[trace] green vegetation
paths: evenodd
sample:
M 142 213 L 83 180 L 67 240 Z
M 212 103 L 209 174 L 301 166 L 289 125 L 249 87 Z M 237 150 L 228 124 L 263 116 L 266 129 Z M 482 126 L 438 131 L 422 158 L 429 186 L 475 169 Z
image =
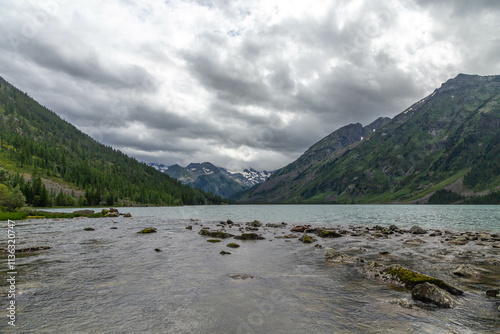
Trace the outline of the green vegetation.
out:
M 161 205 L 221 204 L 221 197 L 185 186 L 168 176 L 112 148 L 99 143 L 32 99 L 27 95 L 0 78 L 0 167 L 0 182 L 8 187 L 7 193 L 2 186 L 2 202 L 7 209 L 11 210 L 18 206 L 20 198 L 18 189 L 24 195 L 26 204 L 36 207 L 67 206 L 148 204 Z
M 448 81 L 432 94 L 416 103 L 387 123 L 380 121 L 376 130 L 363 135 L 361 124 L 352 124 L 337 130 L 314 145 L 293 163 L 277 171 L 264 183 L 238 195 L 235 199 L 245 202 L 268 203 L 390 203 L 425 202 L 425 196 L 432 194 L 432 203 L 453 203 L 457 201 L 468 203 L 458 196 L 469 195 L 471 190 L 476 193 L 498 191 L 500 187 L 500 133 L 497 128 L 500 121 L 500 83 L 497 76 L 478 76 L 460 75 Z M 457 196 L 439 191 L 451 185 Z M 495 203 L 495 196 L 469 201 L 485 203 L 490 199 Z
M 417 285 L 426 282 L 433 284 L 449 292 L 454 295 L 461 295 L 463 292 L 453 287 L 441 280 L 425 275 L 418 273 L 397 265 L 392 265 L 383 270 L 383 272 L 392 276 L 400 280 L 404 284 L 406 288 L 412 289 Z
M 461 201 L 465 198 L 464 197 L 449 190 L 442 189 L 437 191 L 429 198 L 427 203 L 430 204 L 449 204 L 456 203 Z

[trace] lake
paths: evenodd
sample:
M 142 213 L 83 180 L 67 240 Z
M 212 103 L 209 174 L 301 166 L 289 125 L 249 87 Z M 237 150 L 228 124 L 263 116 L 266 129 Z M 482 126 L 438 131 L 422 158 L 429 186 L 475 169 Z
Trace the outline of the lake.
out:
M 500 206 L 322 205 L 227 205 L 218 206 L 119 208 L 120 212 L 132 214 L 133 218 L 66 219 L 18 221 L 15 228 L 18 247 L 49 246 L 49 250 L 28 254 L 17 254 L 16 328 L 11 328 L 3 316 L 0 331 L 7 333 L 452 333 L 491 333 L 500 331 L 500 314 L 497 310 L 498 301 L 484 296 L 485 289 L 500 286 L 500 270 L 494 259 L 500 259 L 500 250 L 478 241 L 462 246 L 448 245 L 443 237 L 423 236 L 424 245 L 409 245 L 404 243 L 410 236 L 403 234 L 377 239 L 371 229 L 377 225 L 387 227 L 392 224 L 406 230 L 415 224 L 423 228 L 456 231 L 487 231 L 494 234 L 500 233 Z M 455 309 L 439 309 L 415 303 L 410 309 L 399 306 L 399 301 L 412 298 L 407 290 L 365 278 L 360 272 L 360 265 L 331 264 L 325 261 L 325 250 L 329 246 L 366 259 L 399 264 L 450 282 L 466 292 Z M 198 233 L 201 228 L 220 229 L 217 223 L 228 219 L 245 227 L 245 222 L 258 220 L 265 224 L 287 222 L 287 228 L 259 228 L 265 240 L 248 241 L 228 239 L 213 244 Z M 298 224 L 365 230 L 366 238 L 346 234 L 340 238 L 318 240 L 324 249 L 305 244 L 295 239 L 278 239 L 290 233 L 290 228 Z M 482 273 L 478 281 L 465 280 L 450 274 L 459 263 L 471 263 Z M 137 234 L 142 228 L 156 227 L 157 233 Z M 2 315 L 6 314 L 6 298 L 2 295 Z M 234 249 L 225 246 L 236 241 L 241 247 Z M 238 234 L 238 228 L 226 228 L 229 233 Z M 389 257 L 382 258 L 381 251 L 388 251 Z M 230 255 L 219 255 L 221 250 L 230 251 Z M 6 248 L 6 236 L 0 246 Z M 8 287 L 2 282 L 2 293 Z M 64 209 L 50 211 L 75 211 Z

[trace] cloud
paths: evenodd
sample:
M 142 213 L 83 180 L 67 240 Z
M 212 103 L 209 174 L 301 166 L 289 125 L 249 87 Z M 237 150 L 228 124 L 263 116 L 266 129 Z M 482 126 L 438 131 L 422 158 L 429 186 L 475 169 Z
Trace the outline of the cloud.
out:
M 186 165 L 191 162 L 209 161 L 232 169 L 252 166 L 261 169 L 276 169 L 289 163 L 317 141 L 343 125 L 355 122 L 367 124 L 380 116 L 392 117 L 432 91 L 443 82 L 459 73 L 498 74 L 500 70 L 499 1 L 476 1 L 454 0 L 437 2 L 424 0 L 381 2 L 350 0 L 311 3 L 295 0 L 198 1 L 182 0 L 150 0 L 145 2 L 119 1 L 74 3 L 66 0 L 51 0 L 42 3 L 5 1 L 0 4 L 0 75 L 99 141 L 117 148 L 144 161 Z

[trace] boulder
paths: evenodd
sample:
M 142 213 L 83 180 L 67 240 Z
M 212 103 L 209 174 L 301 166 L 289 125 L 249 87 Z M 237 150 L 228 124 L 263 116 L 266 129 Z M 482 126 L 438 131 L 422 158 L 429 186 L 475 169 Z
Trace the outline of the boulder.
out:
M 158 248 L 153 249 L 157 252 L 162 252 L 162 250 Z
M 110 212 L 105 215 L 107 217 L 119 217 L 119 213 L 117 212 Z
M 260 221 L 256 220 L 252 221 L 254 222 L 247 222 L 246 225 L 249 226 L 254 227 L 258 227 L 262 226 L 262 223 Z
M 118 213 L 119 213 L 118 209 L 114 208 L 110 208 L 109 211 L 109 212 Z
M 252 226 L 248 226 L 244 229 L 247 231 L 257 231 L 260 229 L 257 227 Z
M 299 238 L 299 241 L 302 241 L 304 243 L 312 243 L 316 241 L 317 240 L 312 237 L 306 234 L 303 235 L 303 236 Z
M 316 232 L 316 233 L 319 237 L 326 238 L 337 238 L 342 236 L 341 234 L 333 230 L 329 230 L 319 229 Z
M 96 229 L 89 227 L 83 229 L 86 231 L 93 231 Z
M 190 225 L 186 227 L 185 228 L 185 229 L 190 230 L 192 230 L 193 227 Z
M 222 250 L 220 253 L 222 255 L 231 255 L 232 253 Z
M 455 297 L 448 292 L 431 283 L 425 282 L 415 286 L 412 291 L 412 299 L 420 301 L 426 303 L 431 303 L 439 307 L 444 308 L 452 308 L 457 305 L 457 301 Z
M 218 243 L 222 241 L 219 239 L 208 239 L 207 242 L 214 243 Z
M 460 265 L 460 266 L 456 268 L 453 272 L 454 275 L 461 277 L 475 277 L 479 275 L 479 272 L 467 265 Z
M 239 236 L 235 236 L 234 238 L 240 240 L 261 240 L 266 239 L 260 235 L 259 235 L 255 233 L 243 233 L 243 234 Z
M 412 234 L 426 234 L 427 232 L 427 231 L 418 226 L 412 226 L 409 231 Z
M 234 243 L 230 243 L 226 245 L 227 247 L 232 248 L 238 248 L 241 246 L 238 244 Z
M 289 230 L 292 232 L 299 232 L 301 233 L 305 231 L 310 228 L 310 225 L 303 225 L 299 226 L 296 226 Z
M 377 262 L 370 262 L 363 267 L 362 272 L 368 277 L 384 281 L 396 285 L 404 286 L 409 289 L 413 289 L 416 285 L 424 283 L 431 283 L 445 290 L 454 295 L 460 295 L 464 292 L 456 288 L 439 279 L 416 272 L 398 265 L 385 266 Z
M 132 216 L 130 213 L 126 213 L 125 215 L 124 213 L 124 217 L 129 218 L 133 217 Z

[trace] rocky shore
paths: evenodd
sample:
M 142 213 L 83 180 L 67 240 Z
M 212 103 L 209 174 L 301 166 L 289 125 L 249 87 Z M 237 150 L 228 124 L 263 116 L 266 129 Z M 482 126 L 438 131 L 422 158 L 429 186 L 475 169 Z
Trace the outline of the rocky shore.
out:
M 405 230 L 394 225 L 369 227 L 359 226 L 346 226 L 326 227 L 306 225 L 289 226 L 285 223 L 263 225 L 260 221 L 237 223 L 228 220 L 217 223 L 203 223 L 196 222 L 186 228 L 198 233 L 203 237 L 212 238 L 206 241 L 234 239 L 240 241 L 241 247 L 255 247 L 254 243 L 263 241 L 294 242 L 300 247 L 308 246 L 324 253 L 323 261 L 334 270 L 336 266 L 355 266 L 360 275 L 370 281 L 407 291 L 408 297 L 397 301 L 401 307 L 426 309 L 439 308 L 454 308 L 471 295 L 478 296 L 493 309 L 500 311 L 500 234 L 484 232 L 456 232 L 436 229 L 425 230 L 417 225 Z M 225 243 L 218 245 L 225 247 L 234 247 L 235 243 Z M 216 249 L 220 254 L 227 255 L 232 254 L 224 250 Z

